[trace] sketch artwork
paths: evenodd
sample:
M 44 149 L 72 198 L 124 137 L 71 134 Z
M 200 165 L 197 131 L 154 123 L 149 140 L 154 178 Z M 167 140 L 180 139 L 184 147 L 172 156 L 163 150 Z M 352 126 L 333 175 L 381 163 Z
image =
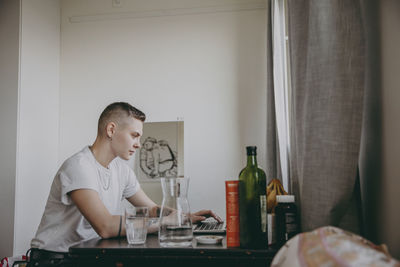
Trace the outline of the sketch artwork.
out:
M 140 151 L 140 167 L 142 171 L 146 174 L 148 178 L 173 177 L 177 177 L 177 152 L 172 150 L 167 140 L 157 140 L 156 138 L 148 136 L 145 140 Z
M 166 122 L 145 122 L 143 126 L 143 134 L 141 138 L 141 146 L 137 151 L 136 155 L 129 164 L 131 164 L 138 180 L 145 183 L 160 183 L 160 178 L 167 177 L 176 177 L 184 175 L 184 121 L 168 121 Z

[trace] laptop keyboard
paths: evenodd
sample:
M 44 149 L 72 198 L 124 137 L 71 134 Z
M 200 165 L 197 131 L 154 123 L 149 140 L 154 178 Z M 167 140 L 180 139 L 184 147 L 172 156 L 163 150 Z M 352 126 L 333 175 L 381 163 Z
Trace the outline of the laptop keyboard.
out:
M 225 231 L 225 225 L 224 223 L 212 222 L 206 222 L 208 221 L 200 223 L 194 226 L 194 233 L 224 233 Z

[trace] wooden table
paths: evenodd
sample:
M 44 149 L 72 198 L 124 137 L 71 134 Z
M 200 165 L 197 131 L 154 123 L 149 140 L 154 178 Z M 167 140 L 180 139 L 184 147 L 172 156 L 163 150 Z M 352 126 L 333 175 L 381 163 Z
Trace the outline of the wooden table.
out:
M 216 245 L 198 245 L 194 239 L 191 247 L 181 248 L 164 248 L 159 246 L 157 235 L 149 235 L 145 244 L 141 245 L 129 245 L 125 238 L 115 239 L 93 239 L 72 247 L 68 250 L 76 266 L 116 266 L 120 267 L 125 266 L 182 266 L 191 267 L 200 266 L 204 267 L 217 266 L 244 266 L 248 267 L 255 266 L 269 266 L 277 250 L 272 248 L 264 249 L 254 249 L 226 248 L 225 236 L 222 244 Z

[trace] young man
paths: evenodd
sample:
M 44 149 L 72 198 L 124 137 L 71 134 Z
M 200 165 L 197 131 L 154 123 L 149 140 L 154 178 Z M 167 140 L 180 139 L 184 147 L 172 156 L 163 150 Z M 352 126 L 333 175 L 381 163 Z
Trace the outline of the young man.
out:
M 53 181 L 43 216 L 35 237 L 31 242 L 31 247 L 58 252 L 67 252 L 69 247 L 83 241 L 98 237 L 107 238 L 125 235 L 124 219 L 121 215 L 121 201 L 125 198 L 135 206 L 148 206 L 151 216 L 155 217 L 159 208 L 144 192 L 141 188 L 134 173 L 123 160 L 128 160 L 140 146 L 140 138 L 143 133 L 143 123 L 145 119 L 145 114 L 127 103 L 118 102 L 109 105 L 102 113 L 98 122 L 98 135 L 92 146 L 88 146 L 65 161 L 58 171 Z M 192 221 L 197 222 L 211 216 L 220 221 L 222 220 L 210 210 L 203 210 L 192 214 Z

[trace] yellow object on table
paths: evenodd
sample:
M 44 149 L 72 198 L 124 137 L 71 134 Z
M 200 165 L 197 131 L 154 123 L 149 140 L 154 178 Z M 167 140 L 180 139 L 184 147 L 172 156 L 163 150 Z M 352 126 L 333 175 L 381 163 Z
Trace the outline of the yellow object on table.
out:
M 285 191 L 283 186 L 279 180 L 275 178 L 271 180 L 267 187 L 267 212 L 270 213 L 274 213 L 275 209 L 275 208 L 277 205 L 276 196 L 279 195 L 285 195 L 289 194 Z

